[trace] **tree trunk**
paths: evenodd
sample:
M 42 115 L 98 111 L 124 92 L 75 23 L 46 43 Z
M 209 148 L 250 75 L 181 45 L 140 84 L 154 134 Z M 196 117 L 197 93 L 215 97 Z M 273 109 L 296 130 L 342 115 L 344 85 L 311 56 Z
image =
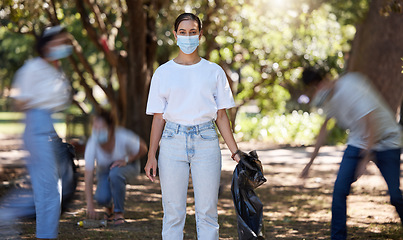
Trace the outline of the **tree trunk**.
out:
M 373 0 L 370 5 L 369 11 L 367 16 L 363 23 L 357 28 L 357 32 L 353 43 L 351 56 L 348 63 L 348 71 L 357 71 L 366 75 L 370 78 L 374 85 L 384 97 L 397 117 L 400 116 L 400 108 L 403 98 L 403 80 L 402 67 L 403 63 L 401 59 L 403 56 L 403 14 L 392 13 L 387 17 L 382 17 L 379 12 L 385 2 L 381 0 Z
M 148 124 L 146 123 L 145 110 L 147 95 L 147 90 L 146 85 L 148 69 L 146 50 L 147 20 L 147 15 L 143 8 L 143 1 L 127 1 L 128 11 L 128 23 L 127 25 L 129 34 L 128 53 L 128 76 L 126 89 L 127 93 L 126 126 L 134 131 L 147 141 L 149 133 Z

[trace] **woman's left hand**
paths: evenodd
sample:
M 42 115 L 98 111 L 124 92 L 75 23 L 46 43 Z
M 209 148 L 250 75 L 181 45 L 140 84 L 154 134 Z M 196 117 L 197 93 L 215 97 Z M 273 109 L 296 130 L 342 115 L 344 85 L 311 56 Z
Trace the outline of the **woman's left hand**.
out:
M 114 168 L 115 167 L 123 167 L 127 165 L 126 161 L 124 160 L 116 160 L 118 161 L 114 161 L 110 167 L 110 169 Z

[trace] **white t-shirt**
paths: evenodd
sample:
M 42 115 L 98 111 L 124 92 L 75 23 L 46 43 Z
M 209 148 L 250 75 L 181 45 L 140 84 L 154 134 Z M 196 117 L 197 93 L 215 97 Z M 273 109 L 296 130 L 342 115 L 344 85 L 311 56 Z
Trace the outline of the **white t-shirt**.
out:
M 50 110 L 55 112 L 64 110 L 71 102 L 71 87 L 66 77 L 63 72 L 58 70 L 43 59 L 39 57 L 27 61 L 17 72 L 14 78 L 11 93 L 12 98 L 22 101 L 27 101 L 26 108 L 29 109 L 34 109 L 32 108 Z
M 324 110 L 328 117 L 332 117 L 336 118 L 338 125 L 346 129 L 350 130 L 349 136 L 347 144 L 363 149 L 367 148 L 367 143 L 369 135 L 364 121 L 361 120 L 363 117 L 372 112 L 374 121 L 375 141 L 374 150 L 385 150 L 401 147 L 400 129 L 390 109 L 381 97 L 364 76 L 358 73 L 348 73 L 340 78 L 335 84 L 333 96 L 328 101 L 324 103 Z
M 104 151 L 94 137 L 91 136 L 88 141 L 85 150 L 85 170 L 93 171 L 95 163 L 97 163 L 97 168 L 103 168 L 108 167 L 115 161 L 119 160 L 123 160 L 126 156 L 130 155 L 134 155 L 138 154 L 140 147 L 140 138 L 134 133 L 124 128 L 118 127 L 115 130 L 115 146 L 112 152 L 110 153 Z
M 171 60 L 159 67 L 155 72 L 152 78 L 149 94 L 146 113 L 149 115 L 156 113 L 163 113 L 163 118 L 167 121 L 173 122 L 184 125 L 195 125 L 207 122 L 216 119 L 218 110 L 231 108 L 235 106 L 234 100 L 232 94 L 226 75 L 222 68 L 218 65 L 202 58 L 200 62 L 192 65 L 184 65 L 178 64 Z

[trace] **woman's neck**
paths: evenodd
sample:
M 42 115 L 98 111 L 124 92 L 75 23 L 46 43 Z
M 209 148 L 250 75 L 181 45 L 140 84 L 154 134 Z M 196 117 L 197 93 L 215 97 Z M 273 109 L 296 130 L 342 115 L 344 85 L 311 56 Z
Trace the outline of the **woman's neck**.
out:
M 191 54 L 184 54 L 184 53 L 180 51 L 179 55 L 174 59 L 174 63 L 175 62 L 182 65 L 192 65 L 197 63 L 201 61 L 201 57 L 198 55 L 197 50 Z
M 44 60 L 50 65 L 57 69 L 61 68 L 60 67 L 60 63 L 59 60 L 50 60 L 46 58 L 42 57 L 43 61 Z
M 107 142 L 103 144 L 100 145 L 103 150 L 110 153 L 114 151 L 113 150 L 115 146 L 115 136 L 114 132 L 112 132 L 110 137 L 109 137 Z

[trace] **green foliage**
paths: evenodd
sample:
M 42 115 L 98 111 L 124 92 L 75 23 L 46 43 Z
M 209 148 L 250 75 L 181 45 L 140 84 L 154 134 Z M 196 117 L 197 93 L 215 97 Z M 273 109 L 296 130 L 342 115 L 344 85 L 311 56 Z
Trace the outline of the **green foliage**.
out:
M 333 1 L 301 0 L 286 0 L 282 1 L 272 0 L 245 1 L 239 0 L 207 1 L 195 0 L 191 1 L 176 0 L 165 10 L 161 12 L 157 27 L 158 31 L 159 54 L 158 59 L 160 64 L 175 56 L 177 49 L 172 33 L 173 23 L 178 14 L 185 11 L 197 14 L 204 23 L 202 43 L 200 47 L 200 53 L 206 58 L 221 65 L 228 73 L 236 93 L 236 102 L 240 105 L 246 104 L 254 99 L 263 114 L 276 110 L 281 114 L 300 108 L 296 100 L 301 95 L 301 91 L 298 80 L 302 71 L 302 67 L 309 65 L 321 65 L 335 77 L 344 70 L 344 54 L 350 50 L 350 45 L 355 33 L 354 24 L 362 18 L 368 7 L 367 0 L 355 1 L 351 0 Z
M 257 138 L 266 138 L 259 122 L 277 121 L 269 124 L 276 127 L 279 123 L 278 131 L 272 128 L 270 133 L 266 127 L 267 137 L 272 136 L 274 142 L 283 143 L 310 144 L 319 123 L 317 115 L 292 111 L 306 108 L 297 102 L 298 97 L 303 93 L 299 81 L 303 67 L 314 64 L 324 67 L 334 78 L 344 70 L 344 58 L 349 51 L 355 32 L 355 24 L 361 21 L 368 9 L 368 0 L 331 0 L 327 1 L 313 0 L 224 0 L 218 1 L 186 0 L 173 0 L 157 13 L 156 32 L 158 46 L 155 67 L 176 56 L 178 51 L 172 31 L 175 18 L 182 12 L 192 12 L 198 15 L 203 22 L 203 36 L 199 51 L 202 56 L 221 65 L 228 75 L 235 93 L 235 99 L 238 106 L 242 106 L 253 101 L 258 107 L 261 115 L 254 116 L 260 120 L 255 123 L 244 115 L 239 115 L 244 139 Z M 23 63 L 26 58 L 34 55 L 32 49 L 35 34 L 46 25 L 51 24 L 46 11 L 51 9 L 42 1 L 5 0 L 1 3 L 0 18 L 0 73 L 1 89 L 9 85 L 14 73 Z M 57 18 L 75 38 L 82 47 L 84 56 L 90 64 L 103 87 L 108 87 L 110 83 L 116 92 L 119 88 L 119 82 L 101 52 L 96 48 L 93 42 L 88 40 L 88 33 L 83 29 L 81 19 L 74 2 L 56 0 Z M 112 1 L 103 1 L 98 4 L 103 13 L 102 18 L 109 23 L 114 22 L 118 17 L 120 5 Z M 80 83 L 79 75 L 72 68 L 68 61 L 64 61 L 63 65 L 67 75 L 71 77 L 78 101 L 86 101 L 86 96 Z M 127 32 L 123 31 L 116 36 L 115 51 L 123 51 L 127 49 L 126 42 Z M 102 92 L 86 69 L 79 65 L 79 69 L 94 92 Z M 342 139 L 345 135 L 344 131 L 331 130 L 331 139 Z M 96 27 L 96 17 L 90 14 L 89 20 Z M 22 35 L 11 33 L 16 31 L 30 33 Z M 77 109 L 70 109 L 71 112 L 77 113 Z M 281 121 L 290 123 L 282 126 Z M 120 13 L 127 14 L 127 8 Z M 249 126 L 244 126 L 243 121 L 247 122 Z M 96 99 L 101 101 L 101 94 Z M 124 23 L 120 28 L 125 29 Z
M 9 31 L 4 27 L 0 27 L 0 84 L 1 88 L 0 90 L 9 88 L 10 85 L 15 72 L 21 67 L 25 60 L 33 56 L 34 48 L 34 40 L 33 36 L 25 35 L 21 38 L 21 34 L 14 33 Z
M 25 115 L 24 113 L 18 112 L 0 112 L 0 135 L 3 134 L 19 135 L 23 134 L 25 127 L 24 121 Z M 52 115 L 52 116 L 55 120 L 54 126 L 56 131 L 61 137 L 65 136 L 66 132 L 65 115 L 60 113 L 57 113 Z
M 279 115 L 275 113 L 270 113 L 266 115 L 258 114 L 239 113 L 236 122 L 236 128 L 235 126 L 237 140 L 248 141 L 252 139 L 278 144 L 303 145 L 310 145 L 314 144 L 321 126 L 324 121 L 324 117 L 316 113 L 311 113 L 300 111 L 293 111 L 292 113 Z M 334 120 L 330 120 L 328 124 L 329 136 L 328 134 L 327 143 L 333 145 L 343 143 L 346 141 L 346 132 L 337 127 Z

